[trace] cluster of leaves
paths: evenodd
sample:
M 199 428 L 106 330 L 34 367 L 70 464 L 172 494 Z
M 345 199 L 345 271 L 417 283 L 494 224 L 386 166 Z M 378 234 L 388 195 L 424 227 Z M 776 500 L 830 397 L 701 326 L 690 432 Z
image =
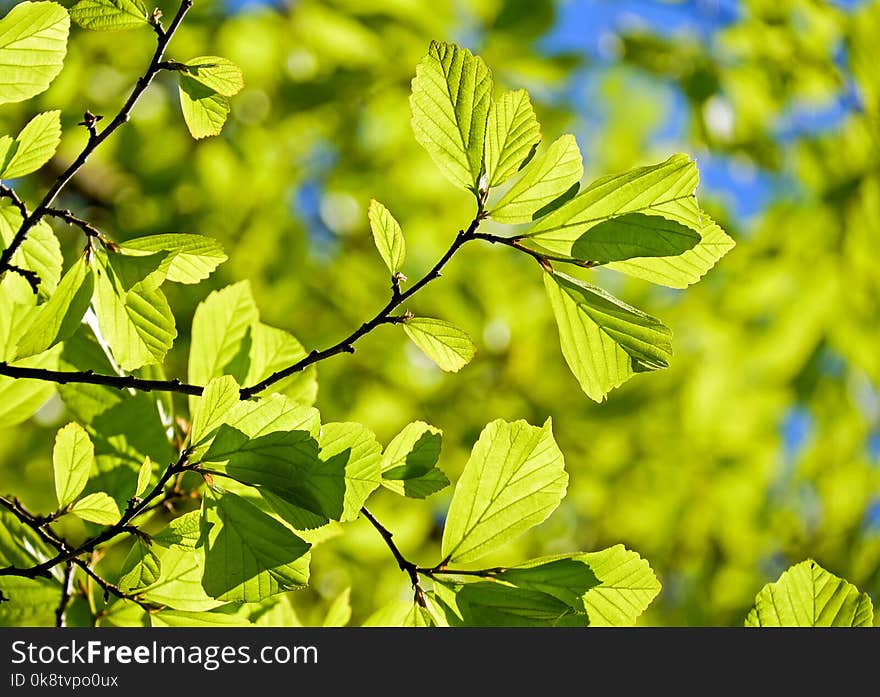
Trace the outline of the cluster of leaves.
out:
M 219 243 L 200 235 L 158 234 L 117 245 L 84 224 L 88 245 L 64 274 L 59 242 L 42 216 L 53 214 L 45 203 L 31 215 L 12 192 L 0 226 L 6 246 L 27 233 L 7 265 L 0 290 L 3 365 L 51 370 L 63 402 L 77 420 L 59 431 L 53 455 L 58 510 L 36 517 L 13 500 L 4 500 L 2 562 L 4 600 L 0 616 L 25 624 L 38 616 L 48 596 L 68 598 L 72 565 L 118 602 L 98 610 L 90 588 L 85 591 L 94 619 L 113 624 L 199 624 L 254 623 L 276 611 L 278 594 L 307 585 L 311 548 L 363 514 L 367 500 L 380 486 L 406 497 L 424 498 L 450 484 L 439 463 L 441 431 L 420 421 L 407 426 L 384 449 L 366 425 L 322 422 L 314 404 L 317 386 L 312 357 L 289 332 L 262 323 L 247 281 L 214 292 L 197 308 L 190 333 L 188 417 L 181 427 L 173 395 L 180 382 L 165 380 L 161 366 L 178 333 L 162 285 L 166 282 L 193 284 L 205 279 L 227 258 Z M 597 401 L 637 373 L 666 367 L 671 356 L 670 331 L 661 322 L 580 278 L 558 272 L 554 264 L 586 269 L 601 266 L 678 289 L 698 281 L 734 243 L 696 204 L 697 166 L 685 155 L 596 181 L 579 193 L 583 164 L 576 141 L 566 134 L 540 153 L 540 127 L 525 90 L 493 96 L 491 73 L 480 58 L 455 45 L 433 42 L 412 83 L 412 125 L 417 138 L 450 181 L 474 193 L 478 212 L 434 270 L 404 291 L 402 227 L 380 202 L 372 202 L 368 218 L 377 248 L 391 275 L 393 298 L 377 318 L 343 344 L 343 348 L 381 323 L 399 324 L 410 339 L 443 370 L 458 372 L 476 351 L 467 334 L 443 319 L 387 314 L 435 277 L 461 244 L 474 238 L 509 246 L 538 260 L 558 326 L 563 356 L 586 394 Z M 457 484 L 445 522 L 440 563 L 425 568 L 407 561 L 387 535 L 389 547 L 414 584 L 414 602 L 383 608 L 367 624 L 442 625 L 607 625 L 633 623 L 661 589 L 646 561 L 619 545 L 605 550 L 537 559 L 511 567 L 465 568 L 544 521 L 561 502 L 569 479 L 550 427 L 497 420 L 484 429 Z M 62 67 L 69 22 L 67 12 L 52 2 L 24 2 L 0 21 L 0 44 L 11 48 L 0 65 L 19 87 L 2 95 L 4 101 L 23 101 L 45 89 Z M 183 118 L 195 139 L 219 133 L 242 82 L 241 70 L 225 58 L 204 56 L 182 63 L 161 60 L 152 68 L 177 72 Z M 2 138 L 4 179 L 25 176 L 49 161 L 60 140 L 59 112 L 45 112 L 28 123 L 16 138 Z M 168 34 L 138 1 L 82 0 L 69 15 L 87 29 L 119 29 L 153 26 L 162 41 Z M 3 383 L 6 425 L 29 418 L 55 388 L 55 384 L 9 377 Z M 80 559 L 122 535 L 133 542 L 112 583 Z M 187 490 L 201 503 L 149 535 L 140 528 L 154 508 Z M 141 392 L 117 392 L 109 377 L 149 378 L 168 393 L 156 401 Z M 90 525 L 78 545 L 61 538 L 53 525 L 69 514 Z M 530 227 L 512 237 L 477 231 L 485 220 Z M 23 56 L 35 50 L 58 59 L 36 66 Z M 433 588 L 425 592 L 419 577 L 431 579 Z M 94 122 L 84 123 L 97 140 Z

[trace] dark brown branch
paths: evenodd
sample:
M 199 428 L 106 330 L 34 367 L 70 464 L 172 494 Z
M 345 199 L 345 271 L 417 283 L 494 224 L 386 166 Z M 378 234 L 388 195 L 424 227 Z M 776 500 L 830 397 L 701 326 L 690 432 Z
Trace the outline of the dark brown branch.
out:
M 273 384 L 291 375 L 301 371 L 313 364 L 344 352 L 353 353 L 355 342 L 381 325 L 398 323 L 406 320 L 406 316 L 393 317 L 391 313 L 430 282 L 440 277 L 442 270 L 460 248 L 468 241 L 474 239 L 480 223 L 485 216 L 481 208 L 466 230 L 460 231 L 447 251 L 441 258 L 423 277 L 404 292 L 393 292 L 390 300 L 372 319 L 364 323 L 355 331 L 329 348 L 319 351 L 315 350 L 296 363 L 274 373 L 255 385 L 243 388 L 241 392 L 241 398 L 246 399 L 263 391 Z
M 155 380 L 139 378 L 129 375 L 122 376 L 98 374 L 91 371 L 60 371 L 9 365 L 5 362 L 0 362 L 0 375 L 17 378 L 27 378 L 53 382 L 60 384 L 78 383 L 99 385 L 119 389 L 135 389 L 143 391 L 167 391 L 196 396 L 201 395 L 203 391 L 202 386 L 183 383 L 177 379 L 169 380 Z
M 44 214 L 61 220 L 69 225 L 77 227 L 81 229 L 88 239 L 97 239 L 105 246 L 115 247 L 115 244 L 109 241 L 96 227 L 86 220 L 75 215 L 71 210 L 54 208 L 49 207 L 44 209 Z
M 98 546 L 120 534 L 131 533 L 129 523 L 146 510 L 152 501 L 164 493 L 165 486 L 174 475 L 187 469 L 189 451 L 184 451 L 177 461 L 168 466 L 153 489 L 141 499 L 132 499 L 118 522 L 108 527 L 101 533 L 72 548 L 57 539 L 52 544 L 58 549 L 58 553 L 51 559 L 27 568 L 20 568 L 12 566 L 0 568 L 0 576 L 10 575 L 31 578 L 49 575 L 49 570 L 62 563 L 76 560 L 80 555 L 91 552 Z M 24 511 L 18 502 L 0 497 L 0 503 L 16 514 L 23 523 L 34 529 L 41 535 L 46 535 L 37 518 Z
M 161 65 L 167 46 L 184 17 L 193 4 L 193 0 L 182 0 L 176 15 L 167 30 L 163 30 L 157 19 L 154 25 L 157 32 L 157 46 L 146 72 L 140 77 L 125 103 L 113 119 L 99 133 L 94 127 L 89 129 L 89 138 L 83 149 L 73 162 L 60 174 L 32 213 L 26 216 L 9 245 L 0 255 L 0 276 L 10 269 L 12 257 L 26 239 L 29 232 L 43 217 L 58 195 L 86 162 L 97 147 L 106 140 L 121 126 L 128 121 L 132 110 L 140 97 L 150 84 L 157 73 L 162 69 Z
M 7 265 L 7 269 L 23 277 L 29 284 L 34 294 L 38 293 L 41 280 L 36 272 L 32 270 L 26 269 L 11 263 Z
M 14 190 L 6 185 L 0 184 L 0 197 L 9 199 L 12 203 L 19 211 L 23 219 L 27 218 L 29 214 L 27 207 Z
M 419 574 L 419 569 L 416 564 L 407 560 L 403 555 L 393 540 L 393 534 L 376 519 L 366 507 L 362 507 L 361 512 L 366 517 L 383 538 L 397 562 L 400 569 L 408 574 L 411 581 L 414 592 L 414 601 L 423 608 L 427 607 L 424 595 L 424 591 L 420 585 Z
M 436 575 L 463 576 L 473 576 L 483 578 L 493 578 L 499 574 L 508 570 L 504 567 L 498 567 L 476 570 L 448 569 L 441 565 L 434 567 L 427 568 L 423 567 L 416 568 L 418 572 L 433 579 Z
M 549 262 L 553 261 L 578 266 L 584 268 L 592 268 L 600 264 L 598 262 L 574 259 L 570 257 L 543 253 L 533 249 L 522 243 L 523 236 L 508 237 L 486 233 L 474 233 L 474 239 L 480 239 L 495 244 L 500 244 L 511 247 L 532 257 L 546 270 L 549 266 Z
M 62 592 L 59 604 L 55 612 L 56 622 L 56 627 L 61 627 L 65 626 L 65 612 L 71 598 L 71 590 L 73 571 L 73 563 L 66 563 L 62 584 Z
M 328 348 L 321 350 L 314 350 L 301 360 L 271 375 L 255 385 L 240 389 L 241 400 L 247 399 L 263 391 L 273 384 L 318 362 L 342 353 L 353 353 L 355 342 L 378 327 L 387 324 L 400 324 L 411 318 L 412 314 L 408 312 L 398 315 L 390 314 L 433 280 L 440 277 L 442 270 L 462 245 L 476 237 L 476 231 L 485 214 L 480 210 L 466 230 L 460 231 L 447 251 L 435 265 L 418 281 L 404 292 L 400 291 L 399 283 L 402 279 L 396 278 L 392 285 L 392 297 L 376 315 L 345 338 Z M 179 380 L 151 380 L 128 376 L 98 374 L 91 371 L 58 371 L 10 365 L 0 361 L 0 375 L 19 378 L 28 378 L 64 384 L 71 383 L 95 384 L 120 389 L 130 388 L 145 391 L 165 391 L 197 396 L 203 394 L 203 386 L 184 383 Z
M 142 600 L 135 594 L 127 593 L 116 585 L 107 581 L 98 574 L 84 561 L 78 558 L 73 558 L 70 563 L 75 564 L 80 568 L 91 578 L 95 581 L 102 590 L 104 602 L 107 603 L 111 595 L 121 599 L 131 601 L 138 605 L 144 610 L 148 612 L 159 609 L 163 606 L 157 604 Z

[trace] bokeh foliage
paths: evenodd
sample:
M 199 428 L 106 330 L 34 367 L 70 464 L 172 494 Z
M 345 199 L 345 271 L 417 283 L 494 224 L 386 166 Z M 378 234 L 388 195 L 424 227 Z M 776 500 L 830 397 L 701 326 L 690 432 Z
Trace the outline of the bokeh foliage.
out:
M 790 565 L 808 557 L 877 598 L 880 591 L 880 261 L 874 251 L 880 230 L 880 80 L 877 76 L 880 1 L 850 9 L 807 0 L 744 0 L 730 22 L 706 35 L 661 32 L 625 24 L 600 55 L 557 49 L 545 38 L 568 10 L 548 1 L 452 0 L 301 0 L 288 7 L 198 2 L 176 38 L 169 57 L 220 54 L 241 65 L 246 81 L 221 136 L 194 143 L 181 120 L 173 76 L 160 76 L 124 129 L 102 147 L 71 185 L 62 203 L 86 216 L 117 241 L 163 232 L 199 232 L 221 240 L 230 260 L 200 286 L 175 286 L 167 292 L 181 333 L 165 364 L 168 375 L 185 375 L 191 315 L 211 289 L 249 278 L 264 322 L 291 330 L 306 347 L 329 345 L 373 314 L 387 295 L 387 272 L 373 250 L 367 215 L 371 197 L 386 203 L 407 232 L 406 274 L 416 277 L 439 257 L 469 218 L 470 196 L 450 187 L 412 136 L 408 99 L 414 68 L 431 39 L 456 40 L 481 52 L 500 87 L 529 89 L 546 139 L 572 129 L 585 155 L 586 179 L 664 159 L 677 150 L 722 163 L 770 190 L 759 212 L 744 217 L 729 194 L 739 181 L 703 182 L 699 199 L 739 244 L 703 282 L 681 293 L 601 271 L 602 283 L 620 297 L 662 318 L 676 333 L 670 369 L 636 378 L 597 404 L 585 398 L 561 357 L 551 311 L 531 260 L 504 248 L 465 247 L 440 279 L 411 303 L 420 315 L 453 319 L 477 342 L 477 357 L 457 375 L 443 374 L 389 326 L 360 343 L 356 354 L 321 363 L 317 404 L 325 421 L 361 421 L 386 443 L 409 421 L 422 420 L 444 430 L 442 466 L 455 482 L 483 425 L 495 418 L 543 423 L 549 415 L 570 476 L 568 495 L 553 518 L 499 554 L 506 561 L 622 543 L 648 559 L 664 586 L 640 624 L 740 625 L 762 586 Z M 54 163 L 22 184 L 20 194 L 33 199 L 83 146 L 82 111 L 113 114 L 153 50 L 150 32 L 107 34 L 75 30 L 64 68 L 49 90 L 33 101 L 3 107 L 0 132 L 16 133 L 36 112 L 62 108 L 64 140 Z M 408 585 L 375 531 L 363 519 L 313 550 L 311 587 L 290 596 L 304 621 L 319 623 L 338 594 L 350 586 L 355 624 L 391 599 L 410 597 Z M 34 509 L 53 507 L 51 452 L 54 432 L 69 419 L 54 398 L 29 422 L 0 432 L 0 490 L 13 490 Z M 420 502 L 379 492 L 372 507 L 409 557 L 430 564 L 440 557 L 440 535 L 451 489 Z M 80 250 L 77 233 L 58 226 L 68 262 Z M 680 112 L 682 129 L 656 137 L 671 110 Z M 830 125 L 803 117 L 833 111 Z

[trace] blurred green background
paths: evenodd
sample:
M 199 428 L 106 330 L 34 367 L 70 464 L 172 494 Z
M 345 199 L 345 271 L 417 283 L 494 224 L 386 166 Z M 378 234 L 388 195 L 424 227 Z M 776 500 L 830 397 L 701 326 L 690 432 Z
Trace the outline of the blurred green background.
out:
M 292 331 L 309 349 L 334 343 L 375 312 L 388 295 L 386 272 L 371 243 L 366 212 L 371 196 L 385 202 L 402 224 L 407 240 L 406 274 L 415 279 L 428 269 L 472 216 L 472 199 L 449 185 L 415 141 L 409 125 L 409 82 L 431 38 L 458 41 L 485 57 L 498 87 L 529 89 L 548 143 L 564 132 L 574 132 L 585 156 L 586 180 L 685 152 L 695 157 L 702 174 L 699 201 L 738 243 L 700 284 L 680 292 L 600 271 L 596 280 L 623 299 L 663 319 L 674 330 L 675 357 L 669 370 L 636 377 L 599 405 L 586 398 L 565 365 L 535 262 L 508 249 L 469 245 L 409 307 L 420 314 L 453 320 L 477 341 L 478 356 L 456 376 L 439 372 L 393 327 L 383 327 L 358 344 L 358 352 L 320 363 L 318 405 L 324 421 L 361 420 L 385 443 L 408 421 L 422 419 L 444 430 L 441 466 L 455 482 L 482 427 L 494 418 L 552 421 L 570 476 L 569 494 L 552 518 L 485 564 L 624 543 L 649 560 L 664 587 L 640 625 L 740 625 L 762 585 L 807 556 L 880 599 L 880 77 L 880 3 L 791 0 L 652 2 L 517 0 L 300 0 L 284 5 L 197 1 L 168 53 L 179 61 L 203 54 L 228 56 L 243 68 L 246 84 L 220 137 L 193 143 L 180 116 L 173 76 L 162 75 L 137 106 L 132 121 L 98 151 L 64 194 L 62 202 L 118 240 L 170 231 L 202 233 L 221 239 L 230 258 L 207 283 L 168 288 L 180 335 L 165 365 L 167 375 L 185 377 L 189 327 L 195 307 L 213 288 L 249 278 L 266 322 Z M 64 141 L 53 163 L 16 186 L 32 202 L 85 143 L 82 111 L 113 115 L 152 54 L 152 32 L 92 33 L 74 27 L 63 72 L 43 96 L 0 110 L 0 132 L 14 133 L 38 110 L 63 108 Z M 314 550 L 311 587 L 290 596 L 304 622 L 319 622 L 333 598 L 350 585 L 355 625 L 389 599 L 411 597 L 407 582 L 373 528 L 361 519 Z M 0 432 L 0 491 L 17 493 L 33 509 L 52 509 L 51 450 L 55 430 L 71 418 L 55 396 L 31 420 Z M 435 564 L 450 488 L 422 502 L 379 491 L 370 505 L 410 559 Z M 68 261 L 82 248 L 78 232 L 57 225 Z

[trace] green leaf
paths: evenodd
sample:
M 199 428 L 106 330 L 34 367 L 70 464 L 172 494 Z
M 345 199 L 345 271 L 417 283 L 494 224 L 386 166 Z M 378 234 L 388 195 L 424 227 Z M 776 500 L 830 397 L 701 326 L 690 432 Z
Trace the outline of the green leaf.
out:
M 483 151 L 492 87 L 491 75 L 483 60 L 466 49 L 447 43 L 432 41 L 428 53 L 419 63 L 413 80 L 410 101 L 413 128 L 416 140 L 423 146 L 446 177 L 455 184 L 474 191 L 482 172 Z
M 72 422 L 59 430 L 56 436 L 53 452 L 53 461 L 55 490 L 58 503 L 62 508 L 71 503 L 81 494 L 88 480 L 94 458 L 94 446 L 87 432 L 79 424 Z
M 205 572 L 202 586 L 211 597 L 229 601 L 255 602 L 275 594 L 308 585 L 309 546 L 286 527 L 240 497 L 228 492 L 218 498 L 206 496 L 203 502 L 203 523 L 207 531 Z
M 564 468 L 564 459 L 553 437 L 549 418 L 543 427 L 532 426 L 524 421 L 506 422 L 497 419 L 487 425 L 475 446 L 458 482 L 450 505 L 442 540 L 442 556 L 450 562 L 468 562 L 476 560 L 545 520 L 556 508 L 564 496 L 569 478 Z
M 87 495 L 80 499 L 72 506 L 71 511 L 82 519 L 91 522 L 102 525 L 112 525 L 119 521 L 121 516 L 115 500 L 105 492 L 97 492 Z
M 6 576 L 0 578 L 0 591 L 9 602 L 0 602 L 0 627 L 54 627 L 56 620 L 55 613 L 61 594 L 61 584 L 57 581 L 43 578 L 33 579 Z
M 873 627 L 873 607 L 870 597 L 865 593 L 860 593 L 857 587 L 823 569 L 812 558 L 788 568 L 776 582 L 765 585 L 756 598 L 755 604 L 744 624 L 751 627 Z
M 400 271 L 406 254 L 405 240 L 400 225 L 387 208 L 375 199 L 371 199 L 368 215 L 373 238 L 377 249 L 393 277 Z
M 193 138 L 198 139 L 218 135 L 221 131 L 231 108 L 228 98 L 203 85 L 187 75 L 181 74 L 179 88 L 180 103 L 184 120 Z
M 201 538 L 201 510 L 195 510 L 184 514 L 169 522 L 167 526 L 152 536 L 153 543 L 168 548 L 176 548 L 184 550 L 195 550 Z
M 534 219 L 539 212 L 578 184 L 583 174 L 582 156 L 574 136 L 567 134 L 562 136 L 552 143 L 545 153 L 531 161 L 524 169 L 521 176 L 496 204 L 492 208 L 489 214 L 494 221 L 510 224 L 528 222 Z
M 314 474 L 316 484 L 323 479 L 326 489 L 332 489 L 338 486 L 341 479 L 344 486 L 343 509 L 340 514 L 327 516 L 344 522 L 353 520 L 358 517 L 361 508 L 371 493 L 381 485 L 381 447 L 370 430 L 359 423 L 346 422 L 323 424 L 319 438 L 321 466 Z
M 702 239 L 698 232 L 678 222 L 660 216 L 648 215 L 641 213 L 628 213 L 604 221 L 591 228 L 572 244 L 572 256 L 577 259 L 605 263 L 615 261 L 623 261 L 639 257 L 659 257 L 678 256 L 695 247 Z
M 526 90 L 504 92 L 499 99 L 492 101 L 489 111 L 485 141 L 485 168 L 489 188 L 500 185 L 518 171 L 533 153 L 541 139 L 540 127 Z
M 192 418 L 191 441 L 192 445 L 199 445 L 208 438 L 213 436 L 224 421 L 227 415 L 240 400 L 240 389 L 238 384 L 232 376 L 224 376 L 219 378 L 212 378 L 205 387 L 203 393 L 196 401 L 196 407 Z
M 68 338 L 80 325 L 90 303 L 94 287 L 94 277 L 85 257 L 79 257 L 62 279 L 48 301 L 37 308 L 30 330 L 18 343 L 17 356 L 28 356 L 40 353 Z
M 0 567 L 13 566 L 20 568 L 26 568 L 40 563 L 54 556 L 54 552 L 48 548 L 39 535 L 31 528 L 22 524 L 12 512 L 0 507 Z
M 59 242 L 52 229 L 46 222 L 42 221 L 29 230 L 27 237 L 13 256 L 11 261 L 14 265 L 37 272 L 41 282 L 39 289 L 41 297 L 45 297 L 55 291 L 62 273 L 63 259 Z M 8 247 L 23 222 L 21 215 L 17 208 L 4 199 L 0 203 L 0 238 L 4 247 Z
M 521 627 L 585 627 L 588 623 L 587 616 L 574 610 L 564 602 L 549 594 L 532 590 L 517 588 L 493 582 L 482 582 L 463 584 L 454 584 L 444 582 L 435 584 L 436 597 L 447 609 L 447 618 L 452 626 Z
M 120 30 L 126 30 L 148 24 L 148 16 L 146 6 L 139 0 L 81 0 L 70 8 L 70 16 L 78 24 L 86 29 L 111 31 Z
M 404 321 L 402 326 L 408 337 L 441 369 L 448 372 L 457 372 L 471 360 L 476 352 L 476 348 L 469 336 L 463 331 L 448 322 L 438 319 L 414 317 Z
M 212 272 L 228 258 L 219 242 L 206 236 L 182 233 L 168 233 L 141 237 L 129 240 L 120 246 L 122 251 L 127 254 L 150 253 L 165 251 L 171 253 L 170 262 L 167 268 L 167 280 L 187 284 L 195 284 L 209 277 Z
M 151 459 L 148 455 L 144 460 L 139 469 L 134 495 L 136 497 L 142 496 L 148 489 L 152 476 L 153 464 Z
M 123 563 L 117 585 L 125 592 L 136 591 L 154 584 L 161 577 L 161 562 L 157 556 L 143 539 L 135 536 L 135 541 Z
M 233 61 L 217 56 L 200 56 L 186 62 L 186 75 L 190 76 L 193 80 L 216 93 L 225 97 L 229 97 L 238 93 L 244 86 L 244 80 L 241 70 Z
M 347 587 L 343 592 L 339 594 L 330 606 L 323 622 L 323 627 L 342 627 L 348 624 L 351 618 L 352 611 L 350 603 L 350 598 L 351 588 Z
M 699 230 L 702 238 L 697 245 L 681 254 L 675 256 L 638 258 L 609 263 L 607 268 L 657 284 L 674 288 L 684 288 L 699 281 L 713 266 L 735 246 L 735 241 L 730 237 L 706 214 L 687 202 L 677 202 L 672 204 L 656 207 L 662 214 Z
M 21 342 L 26 341 L 35 317 L 37 299 L 29 282 L 22 275 L 9 273 L 0 280 L 0 360 L 7 361 L 13 360 L 22 353 L 18 347 Z
M 577 612 L 587 614 L 590 626 L 632 626 L 661 590 L 660 584 L 647 562 L 636 553 L 628 550 L 621 544 L 601 551 L 538 559 L 510 568 L 499 574 L 494 578 L 520 588 L 546 593 L 560 600 Z
M 93 300 L 95 311 L 102 336 L 109 346 L 115 360 L 123 370 L 130 371 L 146 365 L 161 363 L 177 335 L 174 318 L 166 298 L 156 287 L 157 274 L 162 273 L 157 269 L 145 275 L 142 280 L 128 274 L 119 276 L 117 270 L 131 270 L 131 261 L 111 263 L 101 254 L 93 255 L 97 262 Z
M 232 373 L 239 382 L 244 379 L 245 375 L 233 373 L 230 369 L 230 365 L 242 351 L 246 356 L 250 346 L 241 347 L 250 328 L 259 318 L 249 282 L 241 281 L 210 294 L 196 309 L 192 323 L 188 370 L 189 382 L 204 385 L 212 378 Z M 192 410 L 195 401 L 190 401 Z
M 202 587 L 202 579 L 205 573 L 205 547 L 187 548 L 181 545 L 176 545 L 170 548 L 154 550 L 160 561 L 161 568 L 159 580 L 138 594 L 145 600 L 179 610 L 197 612 L 207 611 L 219 607 L 223 602 L 210 597 Z M 201 511 L 192 512 L 200 517 Z
M 411 602 L 396 600 L 384 606 L 370 615 L 363 623 L 362 627 L 432 627 L 438 624 L 429 611 Z
M 256 321 L 250 328 L 250 345 L 246 361 L 237 361 L 236 366 L 247 366 L 243 384 L 250 385 L 257 384 L 274 373 L 296 363 L 306 357 L 307 353 L 301 343 L 291 334 L 283 330 Z M 307 405 L 314 404 L 317 394 L 316 366 L 312 365 L 285 378 L 274 383 L 269 389 L 273 392 L 282 392 L 296 402 Z
M 671 331 L 658 320 L 618 300 L 602 289 L 557 272 L 544 274 L 544 282 L 558 326 L 562 351 L 566 361 L 585 393 L 599 403 L 610 390 L 624 383 L 637 372 L 655 370 L 667 367 L 672 354 Z
M 0 179 L 12 179 L 24 176 L 37 170 L 52 158 L 61 140 L 61 132 L 60 111 L 55 110 L 39 114 L 30 120 L 11 145 L 2 161 L 2 169 L 0 169 Z
M 0 22 L 0 104 L 23 101 L 43 92 L 61 70 L 66 52 L 70 21 L 68 14 L 64 7 L 54 2 L 26 2 L 16 4 Z
M 450 483 L 444 473 L 436 467 L 440 455 L 442 432 L 424 422 L 418 421 L 408 425 L 390 442 L 382 456 L 382 485 L 400 495 L 416 498 L 424 498 L 446 487 Z
M 0 376 L 0 427 L 12 426 L 27 421 L 55 392 L 57 386 L 49 382 L 24 378 L 22 379 Z M 58 368 L 58 360 L 61 349 L 60 345 L 48 351 L 12 363 L 13 365 L 54 370 Z

